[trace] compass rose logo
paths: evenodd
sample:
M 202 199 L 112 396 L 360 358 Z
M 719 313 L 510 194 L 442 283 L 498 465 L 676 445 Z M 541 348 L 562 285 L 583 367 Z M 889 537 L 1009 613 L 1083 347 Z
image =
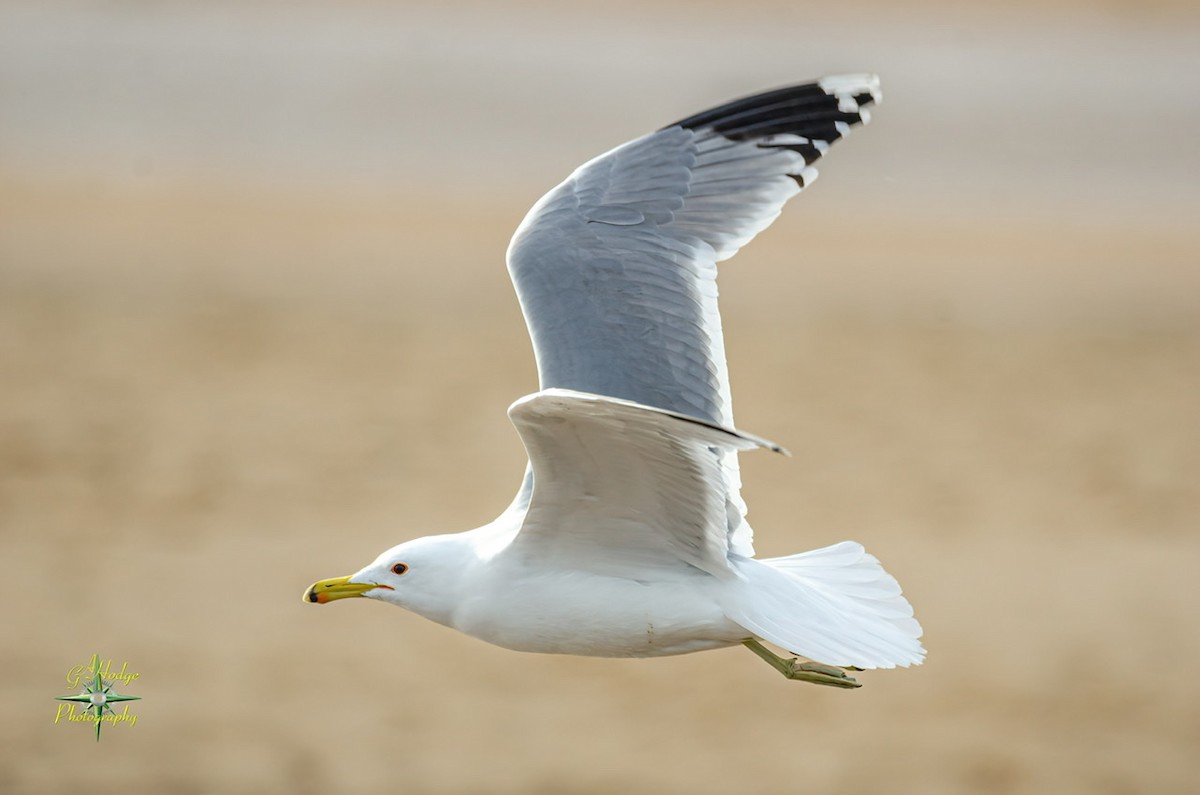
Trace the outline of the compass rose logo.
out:
M 140 697 L 118 694 L 114 689 L 114 685 L 118 680 L 127 684 L 137 679 L 141 674 L 127 672 L 128 663 L 123 664 L 121 671 L 116 673 L 111 672 L 111 660 L 102 665 L 99 655 L 94 653 L 88 666 L 76 666 L 67 673 L 68 684 L 73 687 L 81 687 L 79 694 L 55 698 L 64 703 L 58 706 L 54 723 L 64 719 L 70 722 L 94 722 L 97 743 L 100 739 L 101 728 L 104 722 L 136 724 L 137 716 L 129 713 L 129 707 L 125 706 L 122 713 L 115 712 L 112 704 L 140 700 Z M 76 704 L 84 705 L 80 711 L 76 713 Z

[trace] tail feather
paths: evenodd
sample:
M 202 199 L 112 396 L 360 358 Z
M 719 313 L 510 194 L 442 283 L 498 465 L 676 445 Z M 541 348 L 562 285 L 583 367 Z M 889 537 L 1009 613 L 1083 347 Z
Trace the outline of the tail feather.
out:
M 827 664 L 879 669 L 922 663 L 925 653 L 919 641 L 922 630 L 895 579 L 859 543 L 844 542 L 825 548 L 786 557 L 763 560 L 739 559 L 736 566 L 744 579 L 725 607 L 730 618 L 761 638 L 797 654 Z

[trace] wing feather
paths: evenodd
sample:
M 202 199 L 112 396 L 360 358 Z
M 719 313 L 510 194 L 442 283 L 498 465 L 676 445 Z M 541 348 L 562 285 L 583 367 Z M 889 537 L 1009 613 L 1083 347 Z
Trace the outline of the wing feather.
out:
M 533 342 L 542 389 L 560 388 L 613 397 L 694 417 L 723 427 L 734 425 L 716 284 L 716 264 L 732 256 L 778 216 L 784 203 L 817 177 L 811 165 L 852 126 L 867 121 L 866 106 L 880 98 L 875 77 L 852 74 L 758 94 L 706 110 L 623 145 L 584 164 L 536 203 L 513 236 L 506 259 Z M 735 453 L 722 453 L 729 533 L 740 554 L 752 554 L 750 531 L 745 522 Z
M 763 447 L 782 452 L 780 447 L 758 437 L 676 413 L 613 398 L 552 388 L 519 399 L 508 410 L 527 450 L 533 473 L 533 488 L 520 531 L 510 549 L 565 568 L 623 575 L 636 560 L 665 570 L 683 563 L 717 576 L 732 576 L 726 521 L 725 477 L 720 460 L 712 451 L 733 452 Z

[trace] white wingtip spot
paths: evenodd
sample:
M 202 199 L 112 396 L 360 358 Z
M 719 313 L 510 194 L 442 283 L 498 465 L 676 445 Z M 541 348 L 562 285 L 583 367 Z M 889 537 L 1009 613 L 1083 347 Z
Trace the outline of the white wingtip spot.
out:
M 827 93 L 836 96 L 841 100 L 845 97 L 854 97 L 865 93 L 870 95 L 876 104 L 882 101 L 879 76 L 872 74 L 847 74 L 841 75 L 828 76 L 818 81 L 818 85 Z

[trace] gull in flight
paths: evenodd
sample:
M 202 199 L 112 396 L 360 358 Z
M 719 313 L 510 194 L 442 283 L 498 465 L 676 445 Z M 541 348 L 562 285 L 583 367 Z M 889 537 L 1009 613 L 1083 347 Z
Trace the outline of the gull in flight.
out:
M 535 349 L 541 390 L 513 402 L 507 412 L 530 458 L 517 498 L 493 523 L 465 532 L 424 537 L 398 544 L 353 575 L 319 581 L 305 591 L 304 601 L 320 604 L 356 596 L 391 603 L 492 644 L 520 651 L 612 657 L 653 657 L 744 645 L 789 679 L 847 688 L 860 686 L 847 671 L 919 664 L 924 656 L 920 626 L 898 584 L 860 544 L 849 541 L 786 557 L 756 560 L 739 484 L 738 452 L 780 446 L 734 428 L 716 285 L 717 263 L 729 258 L 778 216 L 784 203 L 816 179 L 813 163 L 851 128 L 868 120 L 867 106 L 880 100 L 877 76 L 843 75 L 750 96 L 699 113 L 626 143 L 582 165 L 534 205 L 512 238 L 506 260 Z M 779 656 L 765 642 L 801 658 Z

